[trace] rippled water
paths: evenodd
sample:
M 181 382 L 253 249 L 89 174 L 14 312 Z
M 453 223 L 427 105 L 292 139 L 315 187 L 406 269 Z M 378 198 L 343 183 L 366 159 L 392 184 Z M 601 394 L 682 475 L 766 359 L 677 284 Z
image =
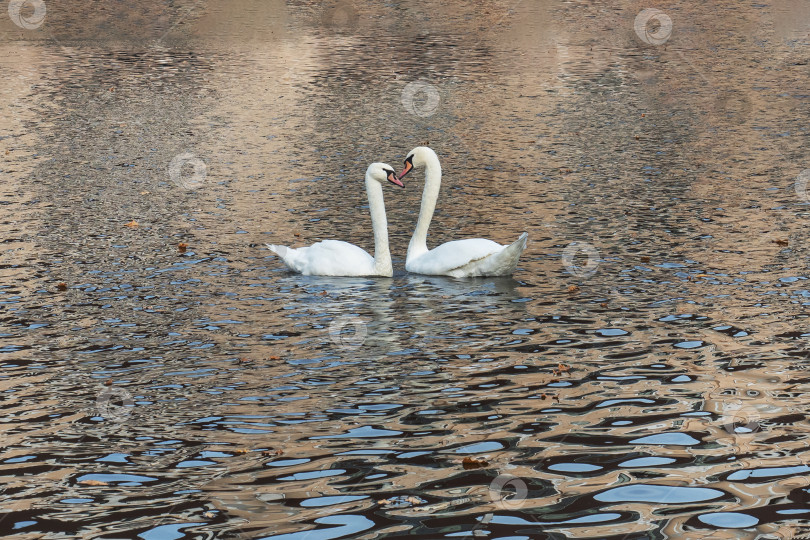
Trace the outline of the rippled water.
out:
M 810 12 L 807 2 L 668 4 L 651 13 L 642 3 L 514 1 L 400 3 L 272 1 L 79 4 L 12 0 L 9 14 L 0 12 L 0 240 L 0 430 L 0 532 L 22 538 L 457 538 L 799 538 L 810 533 L 810 467 L 807 443 L 808 271 L 808 39 Z M 383 160 L 398 167 L 410 147 L 429 143 L 441 156 L 446 176 L 428 244 L 481 235 L 506 244 L 527 230 L 531 241 L 513 279 L 456 280 L 406 274 L 404 255 L 422 194 L 419 173 L 406 178 L 406 190 L 385 189 L 396 275 L 391 279 L 327 279 L 291 275 L 264 247 L 265 241 L 302 246 L 324 238 L 346 239 L 372 249 L 362 176 L 368 162 Z

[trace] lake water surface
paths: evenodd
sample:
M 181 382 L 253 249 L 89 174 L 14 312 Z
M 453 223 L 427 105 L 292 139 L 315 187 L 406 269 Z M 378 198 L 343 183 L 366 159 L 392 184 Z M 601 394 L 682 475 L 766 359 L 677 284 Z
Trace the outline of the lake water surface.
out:
M 157 2 L 12 0 L 0 25 L 0 533 L 18 538 L 260 538 L 322 540 L 336 538 L 797 538 L 810 533 L 810 458 L 808 451 L 809 228 L 810 3 L 799 1 L 644 4 L 636 1 L 326 2 L 262 0 Z M 373 249 L 362 175 L 370 162 L 385 161 L 399 169 L 408 150 L 423 143 L 437 150 L 446 173 L 428 244 L 481 236 L 507 244 L 527 230 L 530 243 L 513 278 L 461 280 L 407 274 L 403 262 L 421 196 L 421 172 L 405 177 L 406 189 L 385 187 L 395 275 L 390 280 L 293 276 L 263 245 L 267 242 L 301 246 L 332 237 Z

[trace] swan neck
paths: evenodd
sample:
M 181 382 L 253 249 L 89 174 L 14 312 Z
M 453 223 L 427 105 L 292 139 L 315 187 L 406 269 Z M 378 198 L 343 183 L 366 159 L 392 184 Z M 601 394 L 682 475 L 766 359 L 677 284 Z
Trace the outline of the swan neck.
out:
M 380 183 L 368 177 L 368 174 L 365 181 L 374 238 L 374 259 L 375 271 L 380 275 L 392 275 L 392 264 L 388 238 L 387 222 L 384 204 L 383 189 Z
M 419 215 L 415 230 L 409 245 L 406 261 L 420 256 L 428 251 L 426 243 L 427 234 L 435 209 L 441 186 L 442 171 L 437 157 L 433 156 L 428 156 L 425 168 L 425 185 L 423 191 Z

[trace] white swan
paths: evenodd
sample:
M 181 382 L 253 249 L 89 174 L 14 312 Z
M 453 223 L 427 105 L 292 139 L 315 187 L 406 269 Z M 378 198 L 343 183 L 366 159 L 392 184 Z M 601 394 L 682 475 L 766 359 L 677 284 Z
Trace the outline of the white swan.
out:
M 441 186 L 441 167 L 436 153 L 428 147 L 416 147 L 407 156 L 403 172 L 399 176 L 400 180 L 414 168 L 425 167 L 425 182 L 418 221 L 409 245 L 406 258 L 406 270 L 413 273 L 432 275 L 443 275 L 456 277 L 495 276 L 511 275 L 514 271 L 519 258 L 526 246 L 528 234 L 525 232 L 512 244 L 505 246 L 490 240 L 481 238 L 450 241 L 429 251 L 426 244 L 427 233 L 435 208 Z
M 393 272 L 388 240 L 387 223 L 383 197 L 382 182 L 387 180 L 399 186 L 404 187 L 391 166 L 383 163 L 372 163 L 366 171 L 365 180 L 374 237 L 374 258 L 361 248 L 347 242 L 332 240 L 326 240 L 307 247 L 297 248 L 267 244 L 268 248 L 279 256 L 291 270 L 306 275 L 335 276 L 378 276 L 391 277 Z

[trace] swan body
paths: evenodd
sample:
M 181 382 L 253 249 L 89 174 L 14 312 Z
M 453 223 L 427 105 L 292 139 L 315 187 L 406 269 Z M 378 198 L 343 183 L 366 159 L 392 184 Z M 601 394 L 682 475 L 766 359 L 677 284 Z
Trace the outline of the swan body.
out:
M 406 270 L 413 273 L 429 275 L 443 275 L 455 277 L 503 276 L 510 275 L 515 271 L 518 260 L 527 243 L 528 234 L 524 232 L 514 243 L 505 246 L 491 240 L 481 238 L 460 240 L 448 242 L 437 247 L 416 258 L 406 258 Z
M 366 172 L 365 181 L 375 241 L 374 256 L 357 246 L 347 242 L 335 240 L 326 240 L 303 248 L 292 248 L 285 246 L 267 244 L 268 248 L 280 257 L 287 267 L 293 271 L 305 275 L 332 276 L 373 276 L 392 277 L 393 271 L 388 241 L 387 222 L 385 212 L 382 188 L 382 182 L 386 180 L 403 187 L 391 166 L 383 163 L 372 163 Z
M 268 248 L 279 256 L 288 268 L 298 273 L 305 275 L 340 276 L 362 276 L 385 275 L 375 269 L 375 260 L 368 252 L 357 246 L 347 242 L 335 240 L 325 240 L 309 246 L 295 249 L 284 246 L 267 244 Z
M 427 147 L 417 147 L 411 151 L 405 161 L 405 168 L 399 176 L 400 180 L 414 168 L 425 167 L 425 183 L 417 225 L 409 245 L 406 258 L 406 270 L 413 273 L 432 275 L 443 275 L 455 277 L 503 276 L 512 274 L 527 243 L 528 235 L 525 231 L 516 241 L 509 245 L 502 245 L 491 240 L 481 238 L 451 241 L 429 250 L 426 244 L 427 231 L 438 199 L 441 182 L 441 167 L 437 156 L 433 150 Z

